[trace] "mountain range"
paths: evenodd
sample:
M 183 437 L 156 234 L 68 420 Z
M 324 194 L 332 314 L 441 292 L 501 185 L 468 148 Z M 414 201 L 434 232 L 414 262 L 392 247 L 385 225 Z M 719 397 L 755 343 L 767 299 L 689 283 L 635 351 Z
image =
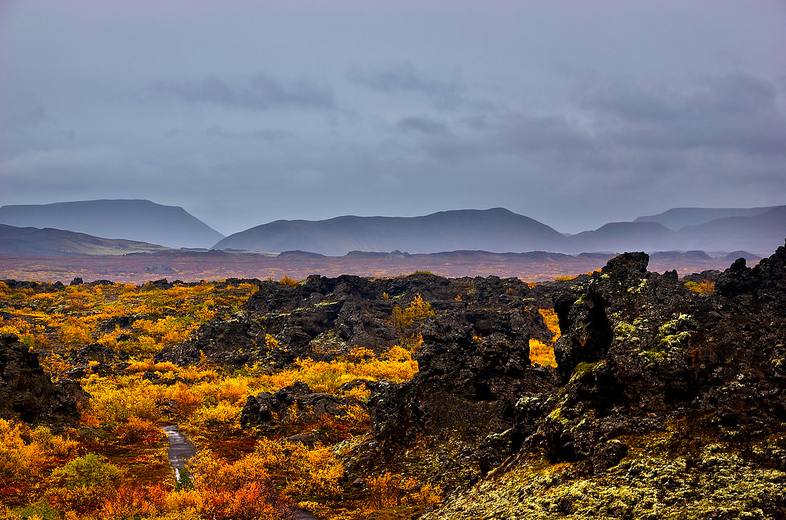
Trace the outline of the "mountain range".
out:
M 547 251 L 561 253 L 688 250 L 727 251 L 743 250 L 762 255 L 778 246 L 786 235 L 786 206 L 747 208 L 675 208 L 659 214 L 640 217 L 632 221 L 608 223 L 596 229 L 568 235 L 529 217 L 501 208 L 482 210 L 468 209 L 444 211 L 418 217 L 342 216 L 324 220 L 279 220 L 257 226 L 225 237 L 181 208 L 140 200 L 101 200 L 29 206 L 0 206 L 0 223 L 7 224 L 0 234 L 0 252 L 7 254 L 37 254 L 56 255 L 79 254 L 104 254 L 99 251 L 128 252 L 147 252 L 183 247 L 269 253 L 303 251 L 339 257 L 354 251 L 377 252 L 405 251 L 412 254 L 475 250 L 503 253 L 508 252 Z M 23 228 L 50 228 L 38 233 Z
M 0 252 L 7 255 L 28 256 L 104 255 L 121 255 L 134 252 L 151 253 L 167 251 L 165 247 L 143 242 L 119 239 L 105 239 L 82 233 L 48 228 L 41 229 L 30 227 L 17 227 L 0 224 Z
M 110 239 L 123 239 L 164 245 L 170 247 L 208 248 L 223 238 L 221 234 L 180 207 L 162 205 L 146 200 L 120 199 L 122 200 L 99 200 L 67 202 L 38 205 L 8 205 L 0 207 L 0 223 L 19 227 L 52 228 L 77 232 Z
M 566 253 L 596 252 L 690 250 L 722 251 L 745 250 L 755 253 L 765 253 L 778 246 L 786 235 L 786 206 L 736 210 L 692 209 L 642 218 L 632 222 L 609 223 L 597 229 L 569 236 L 535 220 L 504 209 L 446 211 L 419 217 L 368 217 L 346 216 L 319 221 L 281 220 L 262 225 L 228 236 L 216 244 L 214 248 L 267 252 L 298 250 L 334 255 L 342 255 L 354 250 L 369 251 L 389 251 L 398 250 L 414 253 L 429 253 L 458 250 L 481 250 L 493 252 L 517 252 L 541 250 Z M 700 223 L 672 229 L 660 221 L 676 226 L 680 223 Z

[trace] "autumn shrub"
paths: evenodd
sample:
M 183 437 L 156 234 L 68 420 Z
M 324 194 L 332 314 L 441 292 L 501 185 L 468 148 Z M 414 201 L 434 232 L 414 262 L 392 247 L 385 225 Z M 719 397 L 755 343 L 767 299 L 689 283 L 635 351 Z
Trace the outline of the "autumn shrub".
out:
M 545 325 L 552 334 L 551 342 L 554 343 L 558 340 L 561 335 L 561 331 L 559 325 L 559 319 L 554 309 L 552 308 L 540 308 L 539 311 Z
M 24 423 L 12 420 L 0 419 L 0 489 L 5 485 L 23 485 L 37 479 L 45 469 L 61 460 L 74 456 L 78 448 L 78 442 L 63 436 L 53 434 L 48 427 L 40 426 L 33 428 Z
M 422 507 L 431 507 L 441 502 L 441 491 L 439 487 L 428 484 L 421 485 L 416 479 L 395 474 L 388 472 L 366 478 L 366 484 L 369 490 L 371 498 L 371 505 L 376 509 L 385 509 L 405 505 L 414 505 Z
M 148 518 L 157 517 L 166 511 L 167 496 L 169 491 L 158 485 L 144 487 L 132 485 L 123 485 L 118 488 L 116 493 L 111 494 L 103 500 L 99 513 L 99 518 L 110 520 L 122 520 L 136 518 Z
M 0 419 L 0 482 L 10 484 L 36 476 L 39 472 L 46 459 L 46 453 L 40 446 L 30 440 L 30 429 L 26 424 L 10 420 Z
M 195 392 L 189 385 L 181 382 L 177 382 L 165 391 L 167 398 L 174 403 L 176 411 L 182 415 L 186 415 L 190 414 L 202 404 L 202 397 Z
M 116 436 L 121 443 L 128 445 L 147 445 L 154 444 L 161 440 L 164 435 L 160 427 L 153 422 L 149 420 L 131 416 L 125 423 L 119 424 L 115 427 L 115 432 Z
M 61 324 L 59 329 L 61 338 L 64 343 L 70 345 L 84 345 L 89 343 L 93 340 L 92 329 L 93 327 L 83 320 L 76 318 L 68 318 Z
M 238 431 L 240 427 L 239 419 L 242 405 L 238 404 L 234 404 L 223 401 L 213 406 L 204 406 L 196 409 L 189 420 L 189 424 L 198 428 L 209 429 L 221 428 L 223 433 L 227 433 L 233 431 Z
M 540 308 L 539 313 L 546 327 L 552 335 L 548 343 L 536 338 L 531 338 L 529 342 L 530 356 L 530 361 L 534 364 L 553 367 L 557 366 L 554 350 L 554 345 L 561 335 L 558 316 L 553 308 Z
M 161 412 L 158 402 L 162 395 L 162 388 L 149 381 L 129 377 L 119 378 L 117 382 L 111 382 L 96 376 L 91 376 L 84 385 L 90 396 L 88 411 L 83 415 L 101 425 L 111 425 L 124 424 L 132 417 L 156 421 L 160 418 Z
M 419 293 L 405 308 L 397 305 L 393 308 L 392 315 L 392 321 L 402 343 L 407 343 L 413 336 L 419 332 L 417 328 L 427 319 L 435 316 L 431 304 L 425 301 Z
M 59 435 L 54 434 L 47 426 L 38 426 L 31 430 L 29 437 L 31 444 L 39 447 L 46 452 L 48 457 L 58 459 L 68 458 L 74 456 L 79 447 L 78 441 Z
M 202 450 L 189 462 L 189 470 L 194 486 L 194 490 L 181 492 L 169 499 L 179 508 L 191 507 L 210 518 L 246 518 L 250 519 L 265 518 L 278 518 L 280 514 L 274 505 L 277 501 L 276 493 L 266 466 L 266 461 L 253 454 L 247 455 L 234 462 L 229 462 L 216 456 L 209 450 Z
M 255 381 L 255 385 L 265 390 L 276 390 L 292 384 L 298 381 L 306 383 L 314 391 L 330 393 L 337 393 L 342 384 L 358 379 L 377 380 L 386 380 L 399 383 L 410 380 L 418 372 L 418 365 L 408 350 L 398 346 L 394 346 L 380 356 L 360 360 L 355 362 L 346 360 L 318 361 L 309 358 L 296 360 L 294 368 L 283 370 L 277 373 L 259 376 Z
M 248 456 L 260 461 L 274 479 L 285 483 L 282 493 L 290 497 L 331 497 L 337 495 L 340 491 L 339 483 L 344 474 L 344 467 L 330 448 L 319 445 L 308 447 L 300 443 L 263 438 L 257 442 L 254 452 Z
M 714 293 L 715 289 L 715 282 L 710 280 L 702 280 L 700 281 L 686 281 L 684 285 L 689 290 L 694 293 L 704 295 L 709 295 Z
M 121 471 L 104 457 L 91 453 L 75 459 L 53 471 L 49 478 L 49 486 L 45 494 L 49 502 L 58 509 L 65 511 L 74 511 L 78 513 L 84 513 L 90 511 L 97 511 L 105 501 L 114 495 L 121 478 Z
M 286 275 L 284 275 L 279 281 L 281 284 L 290 286 L 291 287 L 295 287 L 299 285 L 299 283 L 297 280 Z

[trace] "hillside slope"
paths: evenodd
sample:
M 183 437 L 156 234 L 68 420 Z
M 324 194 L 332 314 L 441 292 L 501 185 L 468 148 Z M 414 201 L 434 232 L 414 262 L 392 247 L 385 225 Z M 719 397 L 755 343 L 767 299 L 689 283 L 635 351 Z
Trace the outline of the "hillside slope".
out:
M 20 227 L 53 228 L 77 232 L 106 238 L 132 240 L 164 245 L 170 247 L 209 247 L 222 238 L 222 235 L 180 207 L 160 205 L 147 200 L 94 200 L 88 201 L 64 202 L 40 205 L 8 205 L 0 207 L 0 223 Z
M 56 256 L 79 255 L 121 255 L 134 252 L 164 252 L 167 248 L 158 245 L 141 242 L 126 240 L 105 239 L 81 233 L 48 228 L 41 229 L 29 227 L 17 227 L 0 224 L 0 254 L 11 256 Z
M 281 220 L 255 227 L 229 236 L 213 246 L 218 249 L 236 249 L 277 252 L 291 250 L 300 250 L 332 255 L 343 255 L 351 251 L 388 251 L 399 250 L 411 253 L 425 253 L 471 249 L 498 252 L 545 250 L 557 250 L 564 239 L 563 235 L 545 224 L 502 208 L 485 210 L 464 210 L 446 211 L 418 217 L 371 217 L 343 216 L 321 221 Z
M 676 231 L 688 226 L 700 225 L 717 219 L 744 216 L 753 216 L 762 214 L 774 208 L 775 207 L 731 208 L 709 208 L 686 207 L 682 208 L 672 208 L 659 214 L 637 217 L 634 222 L 656 222 L 668 228 Z

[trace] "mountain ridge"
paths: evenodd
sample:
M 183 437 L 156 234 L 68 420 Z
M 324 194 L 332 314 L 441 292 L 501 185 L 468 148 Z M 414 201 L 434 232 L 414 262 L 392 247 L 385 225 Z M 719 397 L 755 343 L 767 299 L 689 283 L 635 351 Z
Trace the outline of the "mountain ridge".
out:
M 50 228 L 19 227 L 0 224 L 0 253 L 14 255 L 41 256 L 100 255 L 122 255 L 135 252 L 153 253 L 167 251 L 167 248 L 156 244 L 122 239 L 107 239 L 82 233 Z
M 499 253 L 543 250 L 562 253 L 676 250 L 746 250 L 756 253 L 766 252 L 778 244 L 786 233 L 786 205 L 764 208 L 751 208 L 746 214 L 716 219 L 674 230 L 660 222 L 638 219 L 627 222 L 611 222 L 593 230 L 567 235 L 530 217 L 517 214 L 504 208 L 452 210 L 414 217 L 365 217 L 348 215 L 322 220 L 279 220 L 253 227 L 225 237 L 212 248 L 267 252 L 298 250 L 339 257 L 352 251 L 385 252 L 398 250 L 410 253 L 431 253 L 460 250 L 481 250 Z
M 23 205 L 5 205 L 0 207 L 0 223 L 17 227 L 50 228 L 81 233 L 108 239 L 119 239 L 158 244 L 170 247 L 209 247 L 224 236 L 179 206 L 162 205 L 145 199 L 97 199 L 92 200 Z

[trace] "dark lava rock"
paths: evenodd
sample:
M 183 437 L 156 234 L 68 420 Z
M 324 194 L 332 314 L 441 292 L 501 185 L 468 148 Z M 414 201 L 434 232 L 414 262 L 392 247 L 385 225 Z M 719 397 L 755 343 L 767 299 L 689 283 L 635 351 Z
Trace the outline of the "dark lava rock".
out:
M 69 355 L 69 359 L 75 367 L 69 372 L 69 376 L 77 379 L 82 377 L 90 371 L 103 375 L 112 373 L 116 373 L 126 367 L 129 356 L 124 352 L 100 344 L 95 343 L 83 347 Z
M 592 463 L 595 471 L 607 469 L 617 465 L 628 453 L 628 447 L 622 442 L 616 439 L 612 439 L 597 446 L 592 455 Z
M 241 412 L 241 424 L 243 428 L 260 427 L 274 427 L 295 419 L 299 422 L 310 422 L 315 421 L 324 416 L 339 417 L 347 414 L 349 405 L 360 404 L 355 400 L 343 398 L 330 394 L 312 392 L 306 383 L 298 382 L 274 393 L 264 392 L 254 396 L 249 396 Z
M 578 284 L 556 298 L 556 308 L 563 333 L 555 348 L 562 385 L 548 400 L 523 415 L 517 427 L 529 447 L 539 446 L 554 461 L 592 459 L 595 468 L 609 467 L 608 443 L 619 435 L 661 431 L 671 419 L 688 418 L 690 426 L 679 433 L 687 445 L 704 435 L 756 438 L 778 430 L 786 418 L 784 345 L 786 341 L 786 248 L 782 248 L 751 270 L 740 259 L 717 278 L 717 294 L 709 296 L 692 294 L 672 271 L 662 275 L 646 272 L 646 255 L 639 253 L 620 255 L 584 283 Z
M 28 422 L 41 422 L 54 423 L 77 419 L 80 407 L 86 402 L 87 395 L 76 382 L 64 379 L 54 384 L 40 366 L 37 355 L 33 353 L 13 335 L 1 335 L 0 340 L 0 417 L 17 417 Z
M 558 383 L 554 369 L 532 366 L 529 359 L 529 337 L 540 325 L 538 315 L 523 306 L 508 305 L 482 309 L 471 304 L 440 314 L 425 327 L 423 334 L 424 344 L 415 354 L 420 370 L 412 380 L 401 385 L 387 385 L 373 395 L 369 402 L 375 438 L 382 452 L 379 461 L 396 460 L 403 451 L 431 460 L 425 477 L 442 483 L 449 488 L 473 482 L 517 451 L 522 438 L 514 428 L 517 402 L 524 396 L 547 396 Z
M 517 279 L 479 278 L 447 279 L 425 273 L 400 278 L 375 280 L 353 276 L 331 278 L 312 276 L 294 286 L 271 281 L 259 282 L 257 292 L 249 299 L 243 312 L 227 320 L 214 320 L 206 324 L 186 343 L 166 348 L 157 356 L 156 360 L 187 364 L 199 362 L 201 352 L 213 362 L 231 366 L 259 362 L 278 367 L 287 366 L 298 358 L 329 360 L 349 352 L 355 347 L 367 347 L 378 353 L 387 349 L 415 330 L 398 330 L 392 320 L 393 307 L 407 305 L 419 294 L 439 313 L 471 305 L 491 307 L 515 305 L 528 306 L 535 317 L 533 321 L 541 337 L 550 337 L 533 304 L 535 291 Z M 277 341 L 275 349 L 269 346 L 269 336 Z

